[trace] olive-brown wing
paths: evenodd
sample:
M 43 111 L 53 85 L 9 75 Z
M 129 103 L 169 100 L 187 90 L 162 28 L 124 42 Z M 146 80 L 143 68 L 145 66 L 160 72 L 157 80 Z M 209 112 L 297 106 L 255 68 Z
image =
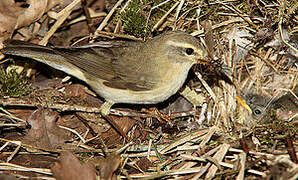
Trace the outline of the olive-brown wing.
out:
M 87 45 L 80 47 L 71 47 L 67 48 L 61 47 L 47 47 L 20 41 L 9 40 L 5 42 L 5 48 L 0 51 L 6 54 L 28 57 L 49 65 L 56 69 L 60 70 L 75 76 L 83 80 L 85 80 L 79 73 L 72 73 L 75 71 L 79 71 L 89 78 L 97 79 L 98 78 L 104 80 L 104 85 L 115 88 L 122 89 L 128 89 L 136 91 L 151 90 L 157 84 L 159 79 L 158 74 L 158 69 L 151 57 L 144 57 L 139 47 L 142 46 L 142 42 L 128 44 L 128 43 L 117 44 L 110 43 L 106 43 L 103 45 Z
M 63 49 L 64 48 L 55 49 L 56 53 L 64 57 L 67 61 L 81 69 L 86 72 L 94 78 L 99 78 L 105 80 L 104 85 L 115 88 L 122 89 L 128 89 L 136 91 L 142 91 L 149 90 L 153 89 L 158 81 L 158 76 L 156 70 L 156 66 L 150 57 L 145 58 L 140 55 L 136 49 L 130 49 L 130 47 L 126 47 L 104 48 L 95 46 L 90 48 L 85 48 Z

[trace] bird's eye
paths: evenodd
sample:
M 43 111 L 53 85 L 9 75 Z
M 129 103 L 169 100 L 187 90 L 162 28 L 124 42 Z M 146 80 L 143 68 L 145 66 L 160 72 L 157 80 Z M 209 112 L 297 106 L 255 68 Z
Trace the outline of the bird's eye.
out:
M 190 48 L 186 48 L 186 54 L 188 55 L 192 55 L 194 51 L 194 49 Z
M 260 115 L 261 113 L 262 112 L 258 109 L 257 109 L 254 111 L 256 115 Z

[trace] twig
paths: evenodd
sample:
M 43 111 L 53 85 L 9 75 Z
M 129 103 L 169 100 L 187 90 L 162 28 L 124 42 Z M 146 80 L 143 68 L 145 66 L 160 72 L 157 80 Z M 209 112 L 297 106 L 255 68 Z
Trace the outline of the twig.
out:
M 39 43 L 39 45 L 41 45 L 45 46 L 50 38 L 56 31 L 67 18 L 71 13 L 72 8 L 76 5 L 82 1 L 80 0 L 74 0 L 74 1 L 61 11 L 60 10 L 59 16 L 60 16 L 59 18 L 51 28 L 46 35 Z
M 239 18 L 235 18 L 235 19 L 228 20 L 218 24 L 216 24 L 212 26 L 212 30 L 222 27 L 222 26 L 226 26 L 230 24 L 236 23 L 243 22 L 243 19 Z M 193 36 L 203 35 L 204 34 L 204 30 L 198 30 L 193 32 L 190 34 Z
M 86 17 L 87 23 L 88 25 L 89 33 L 92 33 L 90 34 L 94 33 L 95 29 L 94 29 L 92 21 L 90 12 L 87 6 L 87 0 L 81 0 L 81 5 L 84 13 Z
M 138 38 L 134 36 L 125 34 L 121 34 L 109 32 L 101 31 L 97 31 L 99 37 L 100 34 L 111 36 L 112 36 L 120 38 L 128 39 L 136 41 L 140 41 L 144 40 L 142 38 Z
M 238 174 L 236 178 L 236 180 L 242 180 L 244 179 L 245 167 L 246 157 L 246 153 L 242 152 L 239 156 L 240 156 L 240 169 Z
M 41 103 L 37 103 L 32 101 L 16 100 L 7 99 L 3 100 L 0 99 L 0 106 L 7 107 L 15 106 L 18 107 L 35 107 L 40 106 L 53 109 L 64 112 L 71 111 L 78 112 L 95 113 L 99 113 L 101 112 L 100 108 L 96 107 L 92 107 L 76 105 L 59 104 L 47 105 Z M 111 109 L 110 114 L 110 115 L 125 116 L 138 117 L 145 118 L 154 117 L 153 115 L 145 113 L 141 113 L 132 111 L 128 111 L 117 109 Z M 184 111 L 186 112 L 181 112 L 171 113 L 168 115 L 174 118 L 192 116 L 195 114 L 195 111 Z M 26 122 L 23 119 L 22 122 Z
M 8 115 L 8 117 L 15 120 L 20 121 L 26 124 L 26 121 L 24 120 L 14 116 L 10 113 L 1 107 L 0 106 L 0 110 L 4 112 L 4 113 Z
M 119 0 L 110 11 L 106 17 L 102 22 L 98 28 L 96 30 L 94 34 L 94 38 L 98 37 L 99 33 L 98 32 L 103 30 L 103 29 L 107 24 L 107 23 L 115 11 L 117 7 L 121 5 L 121 3 L 125 0 Z
M 19 171 L 36 172 L 42 174 L 52 175 L 51 171 L 50 169 L 40 168 L 30 168 L 14 164 L 10 163 L 0 163 L 0 168 L 1 170 L 18 171 Z
M 207 83 L 202 77 L 202 75 L 198 72 L 195 73 L 196 75 L 199 79 L 203 85 L 204 87 L 210 95 L 212 98 L 217 104 L 218 100 L 215 94 L 211 88 Z
M 156 30 L 164 21 L 167 17 L 180 3 L 178 0 L 164 16 L 162 16 L 162 17 L 154 26 L 152 29 L 152 31 Z
M 279 23 L 278 24 L 278 28 L 280 36 L 282 41 L 296 53 L 296 58 L 297 56 L 298 50 L 293 46 L 286 41 L 283 35 L 282 27 L 282 23 L 283 17 L 281 17 Z
M 256 29 L 257 27 L 252 21 L 241 14 L 241 11 L 237 10 L 232 4 L 231 6 L 233 7 L 231 7 L 224 3 L 220 3 L 220 4 L 234 12 L 238 15 L 245 21 L 254 28 Z
M 179 6 L 177 8 L 175 15 L 175 28 L 176 30 L 176 26 L 177 20 L 179 16 L 179 14 L 185 2 L 185 0 L 181 0 Z
M 86 16 L 81 16 L 67 23 L 67 25 L 71 25 L 76 23 L 82 21 L 86 20 Z M 104 12 L 101 12 L 97 13 L 93 13 L 89 16 L 91 16 L 91 18 L 102 17 L 108 15 Z
M 200 130 L 196 132 L 194 132 L 181 138 L 168 146 L 161 150 L 160 153 L 163 154 L 168 153 L 166 152 L 177 146 L 186 142 L 187 141 L 189 141 L 200 136 L 202 136 L 206 134 L 207 132 L 208 134 L 208 129 L 202 129 L 204 130 Z
M 64 126 L 58 125 L 58 127 L 64 129 L 73 133 L 79 137 L 84 144 L 86 143 L 86 140 L 76 131 L 70 128 Z

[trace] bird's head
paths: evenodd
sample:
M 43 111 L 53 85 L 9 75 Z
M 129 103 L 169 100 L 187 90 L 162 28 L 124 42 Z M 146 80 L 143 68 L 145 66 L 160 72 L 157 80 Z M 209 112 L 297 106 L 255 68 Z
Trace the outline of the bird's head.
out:
M 161 55 L 165 57 L 171 61 L 179 62 L 183 63 L 184 62 L 195 64 L 197 63 L 200 64 L 209 64 L 207 52 L 203 46 L 200 40 L 186 33 L 182 32 L 172 31 L 174 32 L 168 32 L 162 35 L 163 36 L 156 37 L 153 41 L 153 43 L 157 45 L 156 47 L 160 48 Z

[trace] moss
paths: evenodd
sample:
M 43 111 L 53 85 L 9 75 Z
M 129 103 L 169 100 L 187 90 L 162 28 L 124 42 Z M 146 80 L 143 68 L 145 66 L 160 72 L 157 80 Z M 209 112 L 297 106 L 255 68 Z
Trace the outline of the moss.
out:
M 123 24 L 123 29 L 125 33 L 132 35 L 136 37 L 148 37 L 151 33 L 151 29 L 158 21 L 163 16 L 165 12 L 169 10 L 175 3 L 174 1 L 167 2 L 167 3 L 162 5 L 157 8 L 153 9 L 151 8 L 159 4 L 165 1 L 163 0 L 132 0 L 129 4 L 125 11 L 120 14 L 116 15 L 114 19 L 114 22 L 120 18 L 122 20 Z M 151 12 L 149 11 L 152 10 Z
M 26 76 L 26 71 L 21 72 L 23 73 L 18 74 L 15 69 L 11 70 L 10 72 L 6 72 L 4 68 L 1 65 L 0 70 L 0 97 L 6 97 L 4 96 L 15 97 L 20 97 L 28 94 L 33 91 L 33 89 L 29 80 Z
M 141 8 L 142 4 L 140 0 L 133 0 L 129 5 L 125 11 L 120 15 L 123 22 L 123 28 L 125 32 L 136 37 L 144 37 L 148 35 L 150 31 L 150 27 L 148 26 L 146 17 L 142 14 L 142 10 Z

